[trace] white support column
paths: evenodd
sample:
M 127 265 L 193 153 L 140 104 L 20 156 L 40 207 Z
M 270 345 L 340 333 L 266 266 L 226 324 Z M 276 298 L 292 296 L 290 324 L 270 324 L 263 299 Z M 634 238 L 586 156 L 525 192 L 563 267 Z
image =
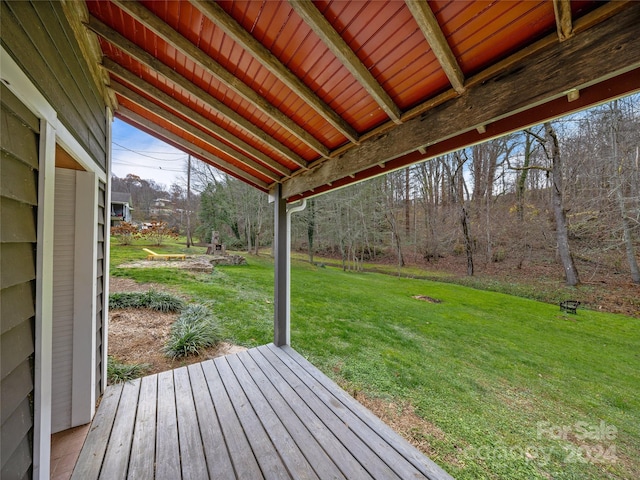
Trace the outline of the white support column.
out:
M 33 479 L 49 478 L 50 474 L 51 410 L 52 387 L 51 382 L 52 373 L 53 281 L 54 211 L 55 176 L 55 156 L 56 132 L 51 123 L 43 119 L 41 123 L 40 132 L 38 185 L 38 221 L 36 291 L 35 349 L 34 382 L 34 425 L 33 454 Z
M 290 230 L 288 223 L 288 218 L 286 210 L 286 201 L 281 197 L 282 187 L 279 183 L 274 190 L 275 204 L 274 221 L 274 244 L 273 249 L 275 262 L 274 299 L 274 345 L 279 346 L 290 345 L 290 312 L 289 307 L 290 291 L 289 293 L 290 285 L 289 256 L 290 248 L 288 234 Z
M 275 188 L 275 205 L 274 228 L 275 234 L 274 245 L 275 267 L 275 301 L 274 344 L 277 346 L 290 345 L 290 293 L 291 223 L 291 215 L 306 208 L 306 199 L 303 199 L 301 204 L 288 208 L 284 199 L 281 198 L 281 184 Z

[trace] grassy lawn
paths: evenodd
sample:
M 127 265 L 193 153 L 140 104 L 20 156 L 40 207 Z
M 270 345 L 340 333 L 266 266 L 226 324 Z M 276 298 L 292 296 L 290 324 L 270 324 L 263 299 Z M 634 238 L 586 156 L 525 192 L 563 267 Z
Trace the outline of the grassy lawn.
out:
M 369 273 L 350 273 L 334 268 L 320 268 L 294 260 L 292 268 L 292 346 L 346 389 L 397 404 L 409 403 L 433 428 L 411 431 L 414 440 L 429 442 L 434 451 L 430 456 L 456 478 L 559 479 L 640 478 L 640 329 L 637 319 L 579 309 L 578 315 L 561 314 L 556 305 L 445 283 Z M 223 324 L 225 338 L 240 345 L 255 346 L 272 341 L 273 262 L 266 257 L 248 257 L 248 266 L 218 267 L 213 274 L 193 275 L 168 269 L 112 269 L 112 274 L 173 285 L 196 301 L 210 303 Z M 112 268 L 129 257 L 145 258 L 140 246 L 124 247 L 112 245 Z M 180 253 L 188 249 L 173 245 L 152 250 L 162 253 Z M 422 294 L 441 301 L 435 304 L 411 298 Z

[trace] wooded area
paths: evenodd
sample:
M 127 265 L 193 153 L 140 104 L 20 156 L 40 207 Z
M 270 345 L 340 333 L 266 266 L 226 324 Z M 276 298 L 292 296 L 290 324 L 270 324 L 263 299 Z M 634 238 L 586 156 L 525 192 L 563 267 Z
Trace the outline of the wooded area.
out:
M 344 269 L 361 270 L 365 261 L 395 263 L 400 267 L 406 264 L 429 264 L 432 269 L 463 269 L 469 275 L 496 267 L 522 269 L 553 265 L 569 286 L 591 281 L 601 274 L 622 276 L 630 282 L 640 283 L 637 259 L 640 246 L 640 96 L 635 95 L 437 158 L 308 200 L 304 211 L 293 216 L 292 249 L 307 252 L 310 263 L 318 255 L 339 259 Z M 203 241 L 208 241 L 212 230 L 220 231 L 224 242 L 230 247 L 257 253 L 260 246 L 269 246 L 272 240 L 272 208 L 266 195 L 200 162 L 193 162 L 192 187 L 199 195 L 193 202 L 199 221 L 195 231 Z M 184 188 L 174 184 L 171 192 L 177 203 L 187 197 Z

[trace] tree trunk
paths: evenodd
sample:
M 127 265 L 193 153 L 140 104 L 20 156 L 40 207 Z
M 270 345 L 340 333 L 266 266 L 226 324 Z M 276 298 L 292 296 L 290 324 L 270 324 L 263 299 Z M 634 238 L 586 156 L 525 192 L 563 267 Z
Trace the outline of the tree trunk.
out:
M 314 263 L 314 247 L 315 225 L 316 216 L 315 207 L 315 199 L 310 199 L 308 203 L 307 220 L 307 228 L 308 250 L 309 263 L 312 264 Z
M 618 106 L 617 99 L 614 103 L 613 119 L 611 125 L 612 154 L 614 162 L 618 165 L 617 172 L 617 183 L 616 194 L 620 211 L 627 260 L 629 264 L 632 281 L 637 284 L 640 284 L 640 270 L 638 266 L 632 234 L 632 229 L 628 215 L 626 210 L 624 194 L 624 161 L 618 161 L 618 146 L 619 142 L 618 135 Z
M 530 134 L 525 131 L 525 146 L 523 166 L 518 176 L 516 189 L 517 207 L 517 212 L 518 220 L 522 223 L 524 220 L 524 213 L 525 203 L 524 199 L 526 190 L 526 184 L 532 152 L 532 139 Z
M 190 248 L 192 244 L 191 227 L 191 155 L 188 156 L 187 177 L 187 225 L 186 240 L 187 248 Z
M 411 204 L 410 195 L 410 169 L 408 166 L 405 170 L 405 235 L 408 240 L 410 237 L 410 228 L 411 224 L 410 209 Z
M 468 214 L 466 209 L 464 205 L 464 199 L 461 203 L 461 220 L 463 231 L 465 245 L 465 249 L 467 260 L 467 276 L 474 276 L 474 268 L 473 259 L 472 244 L 468 224 Z
M 562 173 L 562 161 L 560 153 L 559 143 L 554 129 L 550 122 L 544 123 L 547 140 L 551 145 L 552 169 L 552 202 L 556 226 L 557 248 L 564 269 L 566 284 L 570 286 L 575 286 L 580 283 L 578 273 L 573 260 L 569 246 L 566 216 L 563 200 Z

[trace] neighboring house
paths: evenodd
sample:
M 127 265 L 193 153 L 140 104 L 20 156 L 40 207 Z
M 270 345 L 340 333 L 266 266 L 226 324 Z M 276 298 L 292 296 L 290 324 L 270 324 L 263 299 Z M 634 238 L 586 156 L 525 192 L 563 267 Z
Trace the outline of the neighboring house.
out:
M 151 217 L 169 217 L 173 215 L 173 203 L 169 199 L 163 198 L 158 198 L 153 201 L 150 208 L 150 213 Z
M 111 226 L 113 227 L 122 222 L 126 222 L 131 223 L 132 219 L 132 207 L 131 194 L 124 192 L 111 192 Z

